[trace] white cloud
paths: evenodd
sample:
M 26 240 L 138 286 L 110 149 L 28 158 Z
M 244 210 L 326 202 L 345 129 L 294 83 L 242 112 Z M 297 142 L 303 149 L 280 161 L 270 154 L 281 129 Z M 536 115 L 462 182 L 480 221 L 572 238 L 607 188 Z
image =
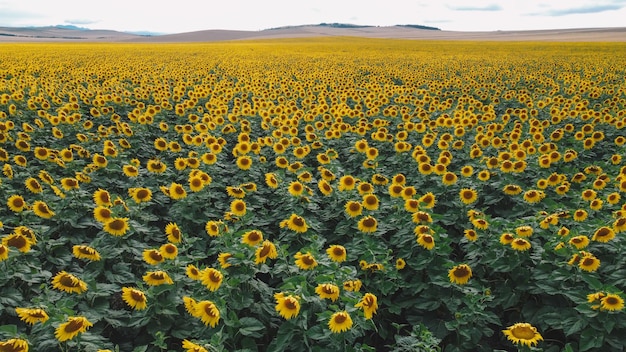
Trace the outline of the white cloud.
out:
M 0 0 L 0 26 L 19 26 L 52 25 L 69 23 L 95 29 L 111 29 L 133 31 L 145 30 L 172 33 L 208 29 L 227 29 L 256 30 L 291 25 L 326 23 L 347 23 L 384 26 L 399 24 L 440 24 L 441 29 L 474 31 L 482 30 L 531 29 L 625 26 L 623 20 L 626 16 L 626 0 L 571 0 L 567 2 L 542 0 L 473 0 L 469 4 L 467 0 L 417 1 L 395 0 L 320 0 L 311 3 L 289 0 L 239 0 L 217 1 L 195 0 L 118 0 L 96 1 L 72 0 Z

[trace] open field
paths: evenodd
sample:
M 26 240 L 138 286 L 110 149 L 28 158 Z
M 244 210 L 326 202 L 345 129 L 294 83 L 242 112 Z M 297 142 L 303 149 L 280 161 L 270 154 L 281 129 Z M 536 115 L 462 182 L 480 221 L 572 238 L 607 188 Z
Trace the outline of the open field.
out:
M 222 35 L 223 43 L 171 43 L 43 43 L 2 43 L 0 56 L 0 350 L 23 351 L 274 351 L 297 350 L 330 351 L 492 351 L 496 350 L 621 351 L 625 348 L 626 230 L 626 43 L 551 43 L 542 31 L 517 37 L 536 39 L 531 42 L 490 42 L 479 34 L 467 41 L 383 39 L 385 28 L 363 38 L 347 33 L 310 38 L 302 28 L 283 38 Z M 198 33 L 188 41 L 205 41 L 208 34 Z M 583 29 L 568 38 L 591 38 Z
M 508 41 L 551 41 L 574 42 L 626 42 L 626 28 L 595 28 L 519 31 L 463 32 L 441 30 L 429 30 L 398 26 L 383 27 L 339 28 L 319 26 L 297 26 L 292 28 L 284 28 L 255 31 L 211 30 L 155 36 L 148 37 L 119 32 L 104 30 L 73 30 L 58 28 L 0 28 L 0 42 L 134 42 L 161 43 L 176 42 L 207 42 L 261 39 L 328 37 L 378 38 L 397 39 L 430 40 Z

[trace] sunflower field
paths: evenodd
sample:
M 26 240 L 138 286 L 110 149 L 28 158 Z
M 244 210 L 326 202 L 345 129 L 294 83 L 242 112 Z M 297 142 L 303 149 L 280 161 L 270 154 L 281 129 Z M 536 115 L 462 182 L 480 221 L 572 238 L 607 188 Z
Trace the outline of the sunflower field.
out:
M 626 43 L 480 43 L 337 38 L 311 39 L 195 44 L 1 44 L 0 53 L 0 351 L 518 351 L 624 351 L 626 331 L 626 70 Z

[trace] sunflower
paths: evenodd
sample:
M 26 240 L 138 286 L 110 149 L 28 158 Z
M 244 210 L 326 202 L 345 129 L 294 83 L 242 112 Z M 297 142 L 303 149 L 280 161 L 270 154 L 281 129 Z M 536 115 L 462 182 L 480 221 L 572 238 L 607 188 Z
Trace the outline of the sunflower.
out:
M 169 285 L 173 284 L 173 282 L 169 275 L 164 271 L 149 271 L 142 277 L 144 282 L 149 285 L 152 286 L 157 286 L 165 284 L 169 284 Z
M 163 258 L 172 260 L 176 258 L 178 254 L 178 250 L 177 246 L 171 243 L 167 243 L 160 246 L 159 251 L 163 257 Z
M 616 192 L 614 192 L 607 195 L 606 199 L 609 204 L 613 205 L 618 204 L 621 198 L 620 194 Z
M 365 195 L 370 194 L 374 192 L 374 188 L 372 184 L 368 182 L 359 182 L 357 186 L 357 189 L 360 195 Z
M 202 283 L 211 291 L 215 291 L 219 288 L 222 283 L 224 277 L 222 273 L 218 270 L 213 268 L 207 268 L 202 271 L 201 275 L 202 279 Z
M 432 218 L 430 214 L 424 211 L 417 211 L 412 214 L 412 221 L 417 224 L 432 223 Z
M 75 276 L 64 271 L 61 271 L 54 276 L 52 280 L 53 288 L 69 293 L 77 293 L 79 294 L 87 291 L 87 284 Z
M 509 185 L 505 185 L 503 189 L 503 192 L 508 195 L 517 195 L 521 193 L 522 192 L 522 188 L 520 186 L 511 184 L 507 184 Z
M 127 305 L 136 310 L 143 310 L 147 308 L 147 298 L 144 292 L 138 289 L 130 287 L 122 287 L 122 298 L 127 304 Z
M 169 189 L 169 194 L 170 198 L 176 200 L 183 199 L 187 197 L 187 193 L 183 186 L 179 183 L 174 182 L 170 184 Z
M 401 270 L 405 268 L 406 264 L 406 261 L 402 258 L 398 258 L 396 259 L 396 263 L 395 265 L 397 270 Z
M 288 189 L 289 194 L 293 196 L 300 196 L 304 192 L 305 188 L 303 184 L 297 181 L 294 181 L 289 184 Z
M 611 228 L 604 226 L 602 226 L 595 231 L 592 237 L 592 240 L 595 241 L 604 243 L 608 242 L 614 238 L 615 238 L 615 231 Z
M 25 226 L 22 225 L 20 226 L 15 227 L 13 233 L 16 234 L 20 235 L 25 236 L 28 241 L 32 244 L 36 244 L 37 243 L 37 239 L 34 231 L 31 229 Z M 2 227 L 2 223 L 0 221 L 0 228 Z
M 209 220 L 205 225 L 205 230 L 210 237 L 215 237 L 219 236 L 222 232 L 228 231 L 228 229 L 226 225 L 221 221 L 217 221 Z
M 112 215 L 112 211 L 109 208 L 101 206 L 99 206 L 95 208 L 93 212 L 95 220 L 103 224 L 107 223 L 108 222 L 113 219 Z
M 463 177 L 468 177 L 472 176 L 472 175 L 474 171 L 473 167 L 469 165 L 467 165 L 462 167 L 460 172 Z
M 156 265 L 164 261 L 165 259 L 160 251 L 156 249 L 146 249 L 142 252 L 142 256 L 145 262 L 151 265 Z
M 530 249 L 531 247 L 531 243 L 527 240 L 523 238 L 515 238 L 510 244 L 513 249 L 519 251 L 525 251 Z
M 346 191 L 354 189 L 356 186 L 356 181 L 354 177 L 350 175 L 345 175 L 341 177 L 340 176 L 338 190 L 341 191 Z
M 612 224 L 614 232 L 617 233 L 626 231 L 626 217 L 621 217 L 616 220 Z
M 443 174 L 442 179 L 442 183 L 447 186 L 448 186 L 452 185 L 456 183 L 458 178 L 457 177 L 453 172 L 447 172 Z
M 362 282 L 361 281 L 357 279 L 358 280 L 349 280 L 344 282 L 343 285 L 344 290 L 352 292 L 358 292 L 362 286 Z
M 150 201 L 152 198 L 152 192 L 149 188 L 141 187 L 139 188 L 129 188 L 128 191 L 129 194 L 137 204 Z
M 569 240 L 569 244 L 575 247 L 580 250 L 581 249 L 583 249 L 588 246 L 590 241 L 588 237 L 583 235 L 573 237 Z
M 435 246 L 435 242 L 434 238 L 431 234 L 425 233 L 420 233 L 417 237 L 416 241 L 419 245 L 428 250 L 432 250 Z
M 624 307 L 624 301 L 619 295 L 615 294 L 605 294 L 607 295 L 600 299 L 601 307 L 603 310 L 614 311 L 619 311 L 623 309 Z
M 171 222 L 166 225 L 165 229 L 165 233 L 167 236 L 167 240 L 172 243 L 180 243 L 182 239 L 182 233 L 180 229 L 176 223 Z
M 86 319 L 88 318 L 77 316 L 71 316 L 73 317 L 68 317 L 68 321 L 59 325 L 55 331 L 55 338 L 60 342 L 62 342 L 73 339 L 75 337 L 79 334 L 84 332 L 88 329 L 94 325 Z
M 274 294 L 274 298 L 276 302 L 275 310 L 279 313 L 279 315 L 288 320 L 295 317 L 299 314 L 300 308 L 299 297 L 291 295 L 285 296 L 283 292 Z
M 174 166 L 176 170 L 181 171 L 187 168 L 187 162 L 186 158 L 181 157 L 177 157 L 174 162 Z
M 476 231 L 473 229 L 468 229 L 464 230 L 464 237 L 469 241 L 473 242 L 477 240 L 478 239 L 478 235 Z
M 79 184 L 77 179 L 71 177 L 61 178 L 61 184 L 62 186 L 65 191 L 69 191 L 73 189 L 79 189 Z
M 373 211 L 377 210 L 379 207 L 379 201 L 376 195 L 374 194 L 365 194 L 362 199 L 362 203 L 361 203 L 364 208 L 368 210 Z
M 431 192 L 429 192 L 419 197 L 419 201 L 422 205 L 425 208 L 430 209 L 434 207 L 436 203 L 436 199 L 435 195 Z
M 31 193 L 36 194 L 40 193 L 44 190 L 43 189 L 41 185 L 35 178 L 31 177 L 30 176 L 27 180 L 26 178 L 25 185 L 26 187 Z
M 44 201 L 35 201 L 32 206 L 33 212 L 38 216 L 42 218 L 47 219 L 52 218 L 55 214 L 48 206 Z
M 320 165 L 324 165 L 329 164 L 331 160 L 326 153 L 318 153 L 316 157 L 317 160 Z
M 476 201 L 478 197 L 478 193 L 474 189 L 464 188 L 459 192 L 459 197 L 460 199 L 464 204 L 468 205 L 475 202 Z
M 124 174 L 128 177 L 136 177 L 139 175 L 139 171 L 137 167 L 133 165 L 123 165 L 122 170 Z
M 580 269 L 589 272 L 596 272 L 599 267 L 601 263 L 599 259 L 594 256 L 590 254 L 586 254 L 579 260 L 578 265 Z
M 402 196 L 402 193 L 404 189 L 404 186 L 399 184 L 395 184 L 393 183 L 389 185 L 388 190 L 389 195 L 393 198 L 397 198 Z
M 260 264 L 264 263 L 268 258 L 273 259 L 277 259 L 278 255 L 276 247 L 273 243 L 268 240 L 264 240 L 262 245 L 257 248 L 255 252 L 255 264 Z
M 472 225 L 477 229 L 482 230 L 486 230 L 489 226 L 489 224 L 487 220 L 479 218 L 474 218 L 476 219 L 471 220 Z
M 186 352 L 208 352 L 208 350 L 201 346 L 186 339 L 185 338 L 182 342 L 182 348 L 186 350 Z
M 288 159 L 282 156 L 280 156 L 275 159 L 275 163 L 277 167 L 285 169 L 286 168 L 289 166 L 289 162 Z
M 239 156 L 236 161 L 236 164 L 239 169 L 244 170 L 248 170 L 251 168 L 252 164 L 252 158 L 244 155 L 245 156 Z
M 347 311 L 341 311 L 333 314 L 330 318 L 328 322 L 328 326 L 330 330 L 334 333 L 341 333 L 351 329 L 353 323 L 351 318 Z
M 596 198 L 597 199 L 592 200 L 589 205 L 590 209 L 597 211 L 601 209 L 602 209 L 603 203 L 604 202 L 600 199 Z
M 578 210 L 574 211 L 573 217 L 574 221 L 581 222 L 587 219 L 588 215 L 587 211 L 586 211 L 583 209 L 576 209 Z
M 311 270 L 317 266 L 318 264 L 314 257 L 309 253 L 308 252 L 303 254 L 301 252 L 297 252 L 294 256 L 295 260 L 295 264 L 302 270 Z
M 516 227 L 515 231 L 518 236 L 521 237 L 530 237 L 533 233 L 534 231 L 532 227 L 531 226 L 523 225 L 525 226 L 520 226 Z
M 461 285 L 467 284 L 467 283 L 472 276 L 472 271 L 470 267 L 466 264 L 461 264 L 456 266 L 455 266 L 449 270 L 448 275 L 451 283 L 455 283 Z
M 406 199 L 404 204 L 404 208 L 407 212 L 414 213 L 418 211 L 419 211 L 419 209 L 420 201 L 416 199 Z
M 318 294 L 321 299 L 329 299 L 334 302 L 339 298 L 339 287 L 333 284 L 327 283 L 323 283 L 325 284 L 318 284 L 316 288 L 315 287 L 315 292 Z
M 93 164 L 98 168 L 106 168 L 108 164 L 108 161 L 106 157 L 97 153 L 93 155 L 92 160 Z
M 347 256 L 346 248 L 340 245 L 331 245 L 326 251 L 331 260 L 335 262 L 340 263 L 346 260 Z
M 357 308 L 362 308 L 364 312 L 365 319 L 371 319 L 376 312 L 378 308 L 377 298 L 374 294 L 370 293 L 366 293 L 362 298 L 355 306 Z
M 418 167 L 418 171 L 423 175 L 427 175 L 431 174 L 434 170 L 434 167 L 429 163 L 420 163 Z
M 13 338 L 6 341 L 0 341 L 0 351 L 23 352 L 28 352 L 29 348 L 28 343 L 26 340 L 15 338 Z
M 182 148 L 180 144 L 176 141 L 171 141 L 168 143 L 168 147 L 170 151 L 176 153 L 181 152 Z
M 20 319 L 30 325 L 33 325 L 38 322 L 42 323 L 46 322 L 49 318 L 48 314 L 44 310 L 40 308 L 26 308 L 17 307 L 15 310 Z M 1 349 L 0 347 L 0 351 L 4 351 Z
M 390 181 L 384 175 L 378 174 L 373 174 L 371 180 L 374 185 L 385 185 Z
M 9 179 L 13 179 L 14 174 L 13 169 L 10 164 L 4 164 L 3 169 L 3 174 Z
M 327 196 L 331 194 L 333 190 L 332 187 L 329 182 L 324 179 L 323 179 L 318 182 L 318 188 L 323 195 Z
M 226 190 L 227 194 L 231 197 L 239 199 L 243 199 L 245 197 L 246 193 L 244 189 L 240 187 L 228 186 L 227 185 Z
M 13 247 L 17 249 L 23 253 L 30 251 L 31 247 L 34 243 L 30 238 L 21 233 L 17 232 L 14 232 L 9 235 L 2 238 L 2 243 L 5 248 L 2 254 L 8 256 L 8 247 Z
M 18 213 L 21 212 L 27 208 L 27 205 L 24 199 L 21 195 L 13 195 L 9 197 L 7 201 L 7 205 L 11 211 Z
M 2 244 L 0 244 L 0 261 L 4 261 L 4 260 L 8 259 L 9 253 L 9 249 L 6 245 Z
M 205 325 L 209 325 L 214 328 L 218 323 L 220 318 L 220 313 L 216 305 L 211 301 L 206 300 L 204 301 L 200 301 L 195 304 L 195 308 L 196 316 L 200 318 Z
M 578 263 L 581 258 L 581 255 L 577 253 L 574 253 L 570 259 L 567 263 L 569 265 L 574 265 Z M 584 253 L 582 254 L 586 253 L 584 251 L 580 253 Z
M 84 259 L 92 261 L 99 261 L 101 258 L 99 253 L 94 248 L 84 245 L 74 245 L 72 249 L 73 254 L 76 258 L 80 259 Z
M 360 153 L 365 153 L 367 150 L 369 146 L 367 140 L 365 139 L 361 139 L 357 141 L 356 141 L 354 146 L 355 146 L 356 151 Z
M 411 199 L 417 192 L 414 186 L 407 186 L 402 189 L 401 196 L 404 199 Z
M 438 163 L 436 164 L 435 164 L 433 168 L 433 172 L 437 175 L 443 175 L 447 172 L 448 172 L 447 166 L 443 164 Z M 425 163 L 424 165 L 426 165 Z
M 479 180 L 485 182 L 483 181 L 487 181 L 490 179 L 491 175 L 490 171 L 486 170 L 483 170 L 479 172 L 477 177 L 478 177 Z
M 168 144 L 166 140 L 164 138 L 160 137 L 154 140 L 154 148 L 158 150 L 159 151 L 163 151 L 167 150 L 168 146 Z
M 185 271 L 187 276 L 191 279 L 194 280 L 199 281 L 202 279 L 201 276 L 201 272 L 196 266 L 192 264 L 188 264 L 186 267 Z
M 347 201 L 345 205 L 345 211 L 349 216 L 353 218 L 358 216 L 362 214 L 363 207 L 362 206 L 360 202 L 354 201 Z
M 595 190 L 589 189 L 585 189 L 581 194 L 581 198 L 586 201 L 590 201 L 596 198 L 597 197 L 597 193 Z
M 365 216 L 360 219 L 357 226 L 358 226 L 358 230 L 365 233 L 372 233 L 376 231 L 377 229 L 378 222 L 377 221 L 374 217 L 370 216 Z
M 295 214 L 292 214 L 289 219 L 288 219 L 281 221 L 280 226 L 282 228 L 286 227 L 293 231 L 300 233 L 304 233 L 308 230 L 308 226 L 304 218 Z
M 13 158 L 14 161 L 16 165 L 24 167 L 26 167 L 28 161 L 27 161 L 26 157 L 25 157 L 21 155 L 15 155 Z
M 545 194 L 541 191 L 537 190 L 529 190 L 524 193 L 523 199 L 527 202 L 533 204 L 531 203 L 536 203 L 540 201 L 544 198 Z
M 167 170 L 167 165 L 161 161 L 156 159 L 152 159 L 147 161 L 146 167 L 149 172 L 156 173 L 163 173 Z
M 128 225 L 129 218 L 124 218 L 114 217 L 104 223 L 103 230 L 108 233 L 114 236 L 123 236 L 129 229 L 129 223 Z
M 278 176 L 274 173 L 266 173 L 265 176 L 265 181 L 269 188 L 275 189 L 277 188 L 279 183 L 278 178 Z
M 231 202 L 230 207 L 230 211 L 237 216 L 243 216 L 246 214 L 247 210 L 246 204 L 243 200 L 239 199 L 236 199 Z
M 509 327 L 505 330 L 502 330 L 503 334 L 514 344 L 525 345 L 529 347 L 537 345 L 538 341 L 543 340 L 543 338 L 540 333 L 538 333 L 535 327 L 528 323 L 517 323 Z
M 242 236 L 241 242 L 247 244 L 248 246 L 253 247 L 257 245 L 263 241 L 263 235 L 261 231 L 256 230 L 252 230 L 244 233 Z
M 217 162 L 217 155 L 211 152 L 205 152 L 200 158 L 203 163 L 207 165 L 211 165 Z

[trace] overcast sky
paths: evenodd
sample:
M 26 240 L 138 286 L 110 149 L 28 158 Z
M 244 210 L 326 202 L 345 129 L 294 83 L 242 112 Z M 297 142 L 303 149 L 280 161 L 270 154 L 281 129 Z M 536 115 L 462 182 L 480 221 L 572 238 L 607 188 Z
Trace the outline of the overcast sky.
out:
M 393 0 L 160 0 L 0 0 L 0 26 L 13 27 L 28 26 L 73 25 L 93 29 L 110 29 L 122 31 L 148 31 L 160 33 L 176 33 L 208 29 L 257 30 L 293 25 L 328 23 L 345 23 L 365 25 L 386 26 L 401 24 L 416 24 L 437 27 L 444 30 L 479 31 L 609 27 L 626 27 L 626 0 Z

